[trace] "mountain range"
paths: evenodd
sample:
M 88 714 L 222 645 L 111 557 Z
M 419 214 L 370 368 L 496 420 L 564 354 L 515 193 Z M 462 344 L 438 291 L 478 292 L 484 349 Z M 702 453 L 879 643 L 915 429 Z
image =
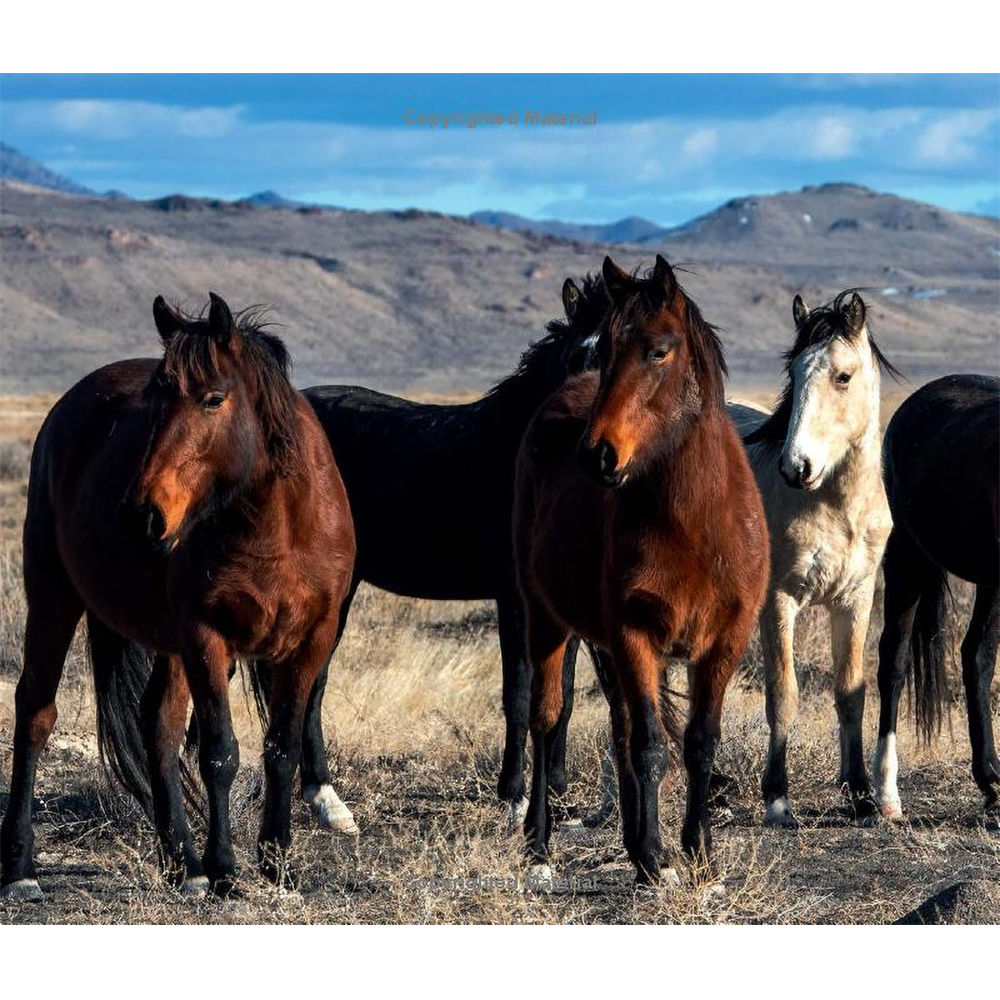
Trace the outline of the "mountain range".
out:
M 366 212 L 301 205 L 268 191 L 236 202 L 179 195 L 148 201 L 94 195 L 4 147 L 0 200 L 0 316 L 0 391 L 61 391 L 90 369 L 114 358 L 158 352 L 149 309 L 157 293 L 197 310 L 212 288 L 235 307 L 267 301 L 296 361 L 296 382 L 356 381 L 391 390 L 417 392 L 478 391 L 512 369 L 525 345 L 543 335 L 546 321 L 559 313 L 562 279 L 598 269 L 606 252 L 625 267 L 648 266 L 656 250 L 686 269 L 682 279 L 709 319 L 721 326 L 734 384 L 776 387 L 781 376 L 780 353 L 792 340 L 791 298 L 801 292 L 811 304 L 827 300 L 846 286 L 862 288 L 880 346 L 914 381 L 954 369 L 997 373 L 1000 350 L 996 311 L 1000 295 L 1000 220 L 951 212 L 850 184 L 829 184 L 785 193 L 736 199 L 679 228 L 664 230 L 639 220 L 542 234 L 495 212 L 474 220 L 420 211 Z

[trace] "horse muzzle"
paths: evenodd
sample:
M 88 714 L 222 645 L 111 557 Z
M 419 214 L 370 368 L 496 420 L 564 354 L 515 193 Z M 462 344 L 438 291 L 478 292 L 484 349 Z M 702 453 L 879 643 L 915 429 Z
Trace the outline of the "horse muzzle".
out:
M 601 439 L 593 447 L 582 440 L 579 451 L 579 461 L 585 473 L 592 479 L 607 488 L 613 489 L 622 486 L 628 480 L 627 463 L 620 465 L 617 451 L 613 445 L 605 439 Z

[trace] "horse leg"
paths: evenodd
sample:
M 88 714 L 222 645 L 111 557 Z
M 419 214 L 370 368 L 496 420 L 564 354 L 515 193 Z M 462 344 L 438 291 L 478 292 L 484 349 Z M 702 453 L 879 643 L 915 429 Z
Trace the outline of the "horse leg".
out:
M 848 788 L 855 817 L 863 823 L 869 822 L 876 813 L 863 753 L 863 721 L 865 701 L 864 650 L 873 596 L 874 580 L 872 585 L 863 589 L 851 607 L 835 607 L 831 609 L 832 654 L 835 674 L 835 700 L 839 723 L 841 756 L 839 784 Z
M 568 785 L 566 770 L 566 755 L 568 727 L 573 708 L 574 696 L 576 662 L 580 641 L 578 637 L 572 635 L 566 645 L 562 666 L 563 707 L 553 733 L 553 746 L 551 770 L 549 776 L 550 787 L 557 796 L 565 795 Z
M 597 812 L 585 819 L 583 824 L 587 827 L 596 827 L 604 825 L 613 814 L 619 797 L 619 789 L 616 774 L 616 767 L 620 770 L 623 759 L 617 754 L 614 739 L 614 701 L 616 694 L 612 660 L 609 654 L 594 647 L 590 647 L 596 676 L 607 700 L 612 709 L 612 741 L 602 759 L 599 785 L 600 803 Z M 621 701 L 620 692 L 616 697 Z
M 524 769 L 525 763 L 525 742 L 529 726 L 531 695 L 531 670 L 526 653 L 524 629 L 524 615 L 519 595 L 514 591 L 497 599 L 498 621 L 502 668 L 502 700 L 505 719 L 505 739 L 502 765 L 498 785 L 498 798 L 510 803 L 509 827 L 518 830 L 523 824 L 528 805 L 525 789 Z
M 319 825 L 334 832 L 349 835 L 356 835 L 359 831 L 352 812 L 340 798 L 333 787 L 322 724 L 322 704 L 326 686 L 330 662 L 340 643 L 346 623 L 349 609 L 361 579 L 355 577 L 341 607 L 336 637 L 332 649 L 326 657 L 308 699 L 303 726 L 300 768 L 302 797 L 308 804 Z
M 186 895 L 200 895 L 207 891 L 208 881 L 202 871 L 200 861 L 194 849 L 181 793 L 179 753 L 184 734 L 190 695 L 181 657 L 157 655 L 141 704 L 142 730 L 149 766 L 154 823 L 160 842 L 161 867 L 167 880 L 181 886 Z
M 232 843 L 230 816 L 230 790 L 239 767 L 239 746 L 233 731 L 229 701 L 229 670 L 232 658 L 222 638 L 213 632 L 204 631 L 184 657 L 183 662 L 197 717 L 199 744 L 199 770 L 206 788 L 209 810 L 208 836 L 203 859 L 203 869 L 214 892 L 224 896 L 234 889 L 236 866 Z
M 562 666 L 569 635 L 539 607 L 533 605 L 526 615 L 526 633 L 529 661 L 532 665 L 531 708 L 529 722 L 532 738 L 533 764 L 531 793 L 524 827 L 529 855 L 537 867 L 543 866 L 548 856 L 552 819 L 549 797 L 549 777 L 554 746 L 554 732 L 563 708 Z
M 286 854 L 291 842 L 291 806 L 293 777 L 302 751 L 303 723 L 307 704 L 334 637 L 331 629 L 314 635 L 294 660 L 274 665 L 272 673 L 272 687 L 269 714 L 270 720 L 264 743 L 265 796 L 261 823 L 258 838 L 258 859 L 261 871 L 269 879 L 279 885 L 293 884 L 287 865 Z
M 10 899 L 37 900 L 41 895 L 33 862 L 32 800 L 38 761 L 57 719 L 56 696 L 66 655 L 83 610 L 82 604 L 60 566 L 53 566 L 51 575 L 40 588 L 29 585 L 26 565 L 28 605 L 24 647 L 24 664 L 15 694 L 15 718 L 12 772 L 7 810 L 0 828 L 0 895 Z
M 971 622 L 962 644 L 963 680 L 966 694 L 974 780 L 985 796 L 984 809 L 989 814 L 1000 813 L 1000 765 L 995 746 L 990 707 L 990 693 L 1000 642 L 1000 588 L 978 585 Z
M 662 848 L 659 826 L 659 788 L 666 771 L 667 757 L 660 706 L 660 674 L 663 667 L 659 654 L 644 631 L 627 627 L 618 640 L 614 654 L 616 674 L 623 686 L 631 724 L 629 747 L 631 766 L 635 779 L 637 802 L 633 811 L 637 820 L 637 830 L 633 862 L 636 866 L 638 883 L 655 885 L 659 882 Z M 635 821 L 631 818 L 627 821 L 623 811 L 623 831 Z M 623 798 L 623 808 L 631 808 L 627 803 L 628 793 Z
M 888 819 L 902 819 L 903 813 L 897 785 L 898 767 L 896 736 L 899 702 L 905 679 L 915 617 L 927 569 L 926 559 L 916 548 L 900 527 L 896 525 L 891 532 L 886 547 L 883 565 L 884 577 L 884 623 L 878 650 L 878 682 L 880 701 L 878 738 L 872 764 L 875 781 L 875 802 L 882 816 Z
M 716 749 L 721 736 L 721 714 L 725 691 L 738 662 L 742 644 L 737 648 L 728 642 L 720 642 L 703 660 L 689 666 L 689 688 L 691 700 L 690 719 L 684 735 L 684 760 L 688 775 L 687 807 L 682 828 L 682 848 L 694 859 L 707 859 L 711 851 L 710 806 L 711 777 Z
M 764 823 L 769 826 L 796 828 L 798 824 L 791 807 L 788 793 L 787 748 L 789 734 L 797 713 L 798 703 L 798 689 L 793 650 L 794 629 L 798 608 L 791 596 L 780 592 L 775 592 L 768 597 L 760 616 L 760 633 L 765 671 L 765 692 L 766 714 L 770 732 L 768 755 L 762 782 L 762 790 L 766 808 Z

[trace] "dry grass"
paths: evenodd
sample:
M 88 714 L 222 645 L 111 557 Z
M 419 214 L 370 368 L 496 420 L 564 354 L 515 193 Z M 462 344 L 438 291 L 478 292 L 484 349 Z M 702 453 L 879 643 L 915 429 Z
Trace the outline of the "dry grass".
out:
M 1000 837 L 978 823 L 979 794 L 971 779 L 964 711 L 953 711 L 954 728 L 929 749 L 919 746 L 907 723 L 900 734 L 901 788 L 907 822 L 860 830 L 850 822 L 835 786 L 837 743 L 829 670 L 829 632 L 824 613 L 804 614 L 796 641 L 803 703 L 790 758 L 792 791 L 803 826 L 796 834 L 762 829 L 758 784 L 767 739 L 756 641 L 728 698 L 720 765 L 737 779 L 733 823 L 717 830 L 713 870 L 696 873 L 676 854 L 679 887 L 636 892 L 617 828 L 555 839 L 556 892 L 525 892 L 520 840 L 505 831 L 505 813 L 494 794 L 502 737 L 499 658 L 493 609 L 487 604 L 411 601 L 366 588 L 359 593 L 345 639 L 332 668 L 325 708 L 337 789 L 357 814 L 361 838 L 338 838 L 314 827 L 304 806 L 298 808 L 293 859 L 301 873 L 300 893 L 280 894 L 261 881 L 253 868 L 261 739 L 253 714 L 234 681 L 234 703 L 243 764 L 233 794 L 236 845 L 242 871 L 239 900 L 188 902 L 159 880 L 153 832 L 134 804 L 106 783 L 96 759 L 91 681 L 79 641 L 71 651 L 59 697 L 60 719 L 38 772 L 36 819 L 37 861 L 47 901 L 40 905 L 0 905 L 0 922 L 141 923 L 185 922 L 794 923 L 874 923 L 894 920 L 940 888 L 959 880 L 978 879 L 1000 891 Z M 24 506 L 24 480 L 1 480 L 0 493 L 0 796 L 5 806 L 9 778 L 14 684 L 20 668 L 25 604 L 20 579 L 20 530 Z M 607 736 L 606 710 L 591 669 L 582 657 L 570 744 L 570 801 L 586 808 L 596 805 L 597 777 Z M 0 441 L 30 440 L 48 403 L 0 400 Z M 664 843 L 677 846 L 684 791 L 683 772 L 675 766 L 662 791 Z M 875 730 L 874 647 L 881 624 L 878 602 L 869 641 L 870 706 L 865 729 L 870 746 Z M 966 621 L 969 595 L 960 587 L 956 623 Z

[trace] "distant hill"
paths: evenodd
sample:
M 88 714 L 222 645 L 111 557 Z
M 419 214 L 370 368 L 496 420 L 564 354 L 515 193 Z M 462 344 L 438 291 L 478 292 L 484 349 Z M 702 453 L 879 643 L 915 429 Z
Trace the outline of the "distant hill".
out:
M 637 217 L 629 217 L 612 223 L 602 224 L 581 224 L 552 220 L 534 220 L 516 214 L 497 211 L 476 211 L 468 217 L 475 223 L 514 231 L 527 232 L 555 236 L 563 239 L 599 243 L 633 243 L 652 240 L 663 236 L 668 230 L 647 220 Z
M 773 195 L 736 199 L 682 227 L 632 243 L 593 242 L 473 223 L 467 219 L 414 210 L 376 213 L 276 204 L 273 197 L 238 202 L 173 195 L 152 201 L 82 197 L 3 181 L 0 223 L 3 277 L 0 287 L 0 387 L 4 392 L 64 389 L 86 372 L 112 359 L 158 352 L 149 309 L 156 294 L 201 309 L 210 288 L 223 294 L 233 307 L 269 302 L 294 358 L 296 384 L 330 381 L 360 382 L 395 391 L 450 392 L 481 389 L 511 371 L 525 345 L 543 335 L 545 322 L 561 312 L 560 289 L 564 277 L 597 270 L 608 251 L 625 267 L 649 266 L 657 249 L 688 269 L 682 278 L 708 319 L 721 327 L 734 385 L 777 385 L 781 352 L 792 341 L 791 300 L 795 292 L 818 304 L 846 287 L 863 288 L 880 346 L 915 381 L 951 370 L 997 372 L 1000 349 L 996 313 L 1000 290 L 1000 220 L 954 213 L 851 185 L 836 184 Z
M 307 203 L 286 198 L 271 189 L 266 191 L 259 192 L 240 199 L 238 203 L 271 208 L 294 208 L 305 207 Z
M 15 181 L 59 192 L 86 195 L 95 194 L 90 189 L 50 170 L 41 163 L 0 142 L 0 180 Z

